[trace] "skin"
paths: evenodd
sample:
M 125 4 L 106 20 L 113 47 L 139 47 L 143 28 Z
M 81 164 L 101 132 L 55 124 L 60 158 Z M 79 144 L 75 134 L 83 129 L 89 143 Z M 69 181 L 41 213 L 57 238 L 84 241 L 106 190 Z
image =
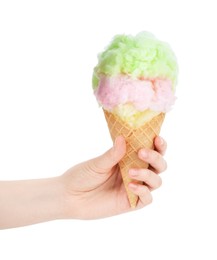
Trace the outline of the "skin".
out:
M 127 212 L 132 210 L 130 207 L 120 173 L 118 163 L 124 155 L 126 151 L 126 144 L 124 138 L 120 136 L 115 141 L 114 146 L 102 155 L 88 161 L 79 164 L 71 168 L 60 176 L 46 179 L 14 181 L 0 181 L 0 228 L 3 229 L 29 225 L 37 223 L 59 219 L 95 219 L 107 217 Z M 167 167 L 163 156 L 166 150 L 166 143 L 161 137 L 156 137 L 154 142 L 155 150 L 141 149 L 138 153 L 139 158 L 150 164 L 149 169 L 130 169 L 129 174 L 132 179 L 143 181 L 145 185 L 137 184 L 133 182 L 129 184 L 129 188 L 140 198 L 136 209 L 139 209 L 151 203 L 152 199 L 151 191 L 160 187 L 162 183 L 159 173 L 163 172 Z

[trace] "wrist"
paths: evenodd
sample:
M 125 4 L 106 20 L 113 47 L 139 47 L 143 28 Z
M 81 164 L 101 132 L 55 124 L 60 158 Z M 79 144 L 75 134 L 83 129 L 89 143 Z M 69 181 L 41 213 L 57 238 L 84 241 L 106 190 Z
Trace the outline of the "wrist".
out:
M 73 191 L 72 190 L 69 184 L 70 182 L 65 175 L 64 175 L 57 177 L 57 179 L 58 184 L 57 185 L 57 192 L 59 199 L 60 203 L 59 204 L 59 218 L 62 219 L 78 219 L 79 217 L 79 211 L 80 207 L 78 205 L 79 197 L 80 197 L 78 193 Z
M 50 214 L 51 220 L 59 219 L 63 219 L 67 218 L 67 198 L 64 184 L 61 178 L 62 177 L 55 177 L 48 179 L 48 183 L 49 187 L 48 190 L 50 194 L 49 197 L 51 198 L 49 203 L 48 204 L 50 208 Z

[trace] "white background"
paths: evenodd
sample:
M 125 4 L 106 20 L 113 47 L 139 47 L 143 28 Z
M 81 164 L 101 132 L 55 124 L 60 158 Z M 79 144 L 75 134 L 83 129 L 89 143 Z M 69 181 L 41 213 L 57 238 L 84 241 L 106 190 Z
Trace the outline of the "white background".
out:
M 162 174 L 163 186 L 153 193 L 154 199 L 152 204 L 142 210 L 106 219 L 94 221 L 63 220 L 40 224 L 27 227 L 0 231 L 0 259 L 62 259 L 165 259 L 169 260 L 190 259 L 217 259 L 216 244 L 217 220 L 216 207 L 217 203 L 216 170 L 216 107 L 217 44 L 216 27 L 217 21 L 215 0 L 195 0 L 181 1 L 141 0 L 127 1 L 118 0 L 40 1 L 21 1 L 0 0 L 0 180 L 7 180 L 50 177 L 61 174 L 70 167 L 77 163 L 96 156 L 108 149 L 112 144 L 101 109 L 99 109 L 92 92 L 91 83 L 92 70 L 96 63 L 97 53 L 104 48 L 115 34 L 122 33 L 134 34 L 144 30 L 151 31 L 159 38 L 170 43 L 178 58 L 180 70 L 177 94 L 178 98 L 173 110 L 168 114 L 162 129 L 162 135 L 168 142 L 167 160 L 169 169 Z

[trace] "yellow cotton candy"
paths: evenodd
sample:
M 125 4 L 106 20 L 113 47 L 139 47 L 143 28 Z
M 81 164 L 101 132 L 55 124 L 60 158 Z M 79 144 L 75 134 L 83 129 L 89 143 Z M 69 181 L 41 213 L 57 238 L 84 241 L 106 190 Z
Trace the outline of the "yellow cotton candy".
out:
M 128 103 L 129 104 L 119 105 L 111 112 L 114 114 L 121 118 L 121 119 L 129 125 L 134 128 L 137 128 L 143 125 L 159 114 L 161 113 L 157 111 L 147 110 L 149 109 L 142 111 L 138 111 L 133 105 Z

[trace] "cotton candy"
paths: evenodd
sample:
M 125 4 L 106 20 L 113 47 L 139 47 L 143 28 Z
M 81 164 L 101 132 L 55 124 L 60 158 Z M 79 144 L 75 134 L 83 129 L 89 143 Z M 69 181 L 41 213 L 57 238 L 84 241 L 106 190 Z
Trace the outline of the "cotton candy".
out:
M 177 82 L 178 68 L 177 61 L 174 53 L 168 44 L 157 39 L 153 34 L 146 32 L 141 32 L 135 36 L 129 35 L 118 35 L 114 37 L 112 41 L 103 52 L 98 55 L 98 63 L 94 69 L 92 83 L 94 93 L 99 104 L 106 110 L 119 116 L 130 125 L 134 126 L 138 126 L 160 113 L 166 113 L 171 109 L 176 99 L 175 92 Z
M 176 58 L 172 50 L 168 44 L 157 39 L 151 33 L 145 32 L 141 32 L 134 37 L 130 35 L 119 35 L 115 36 L 113 40 L 107 48 L 103 52 L 98 55 L 98 65 L 94 68 L 93 81 L 93 88 L 96 89 L 98 85 L 101 75 L 112 76 L 118 75 L 120 74 L 129 75 L 134 78 L 154 79 L 152 78 L 170 79 L 173 84 L 174 89 L 177 82 L 178 67 Z
M 125 104 L 129 103 L 133 105 L 139 111 L 143 111 L 147 109 L 155 111 L 168 112 L 173 104 L 174 104 L 175 98 L 174 94 L 172 90 L 172 82 L 169 80 L 153 79 L 155 80 L 147 80 L 133 79 L 128 76 L 121 75 L 114 77 L 101 77 L 98 88 L 95 90 L 95 95 L 98 101 L 105 109 L 110 111 L 115 110 L 116 106 Z

